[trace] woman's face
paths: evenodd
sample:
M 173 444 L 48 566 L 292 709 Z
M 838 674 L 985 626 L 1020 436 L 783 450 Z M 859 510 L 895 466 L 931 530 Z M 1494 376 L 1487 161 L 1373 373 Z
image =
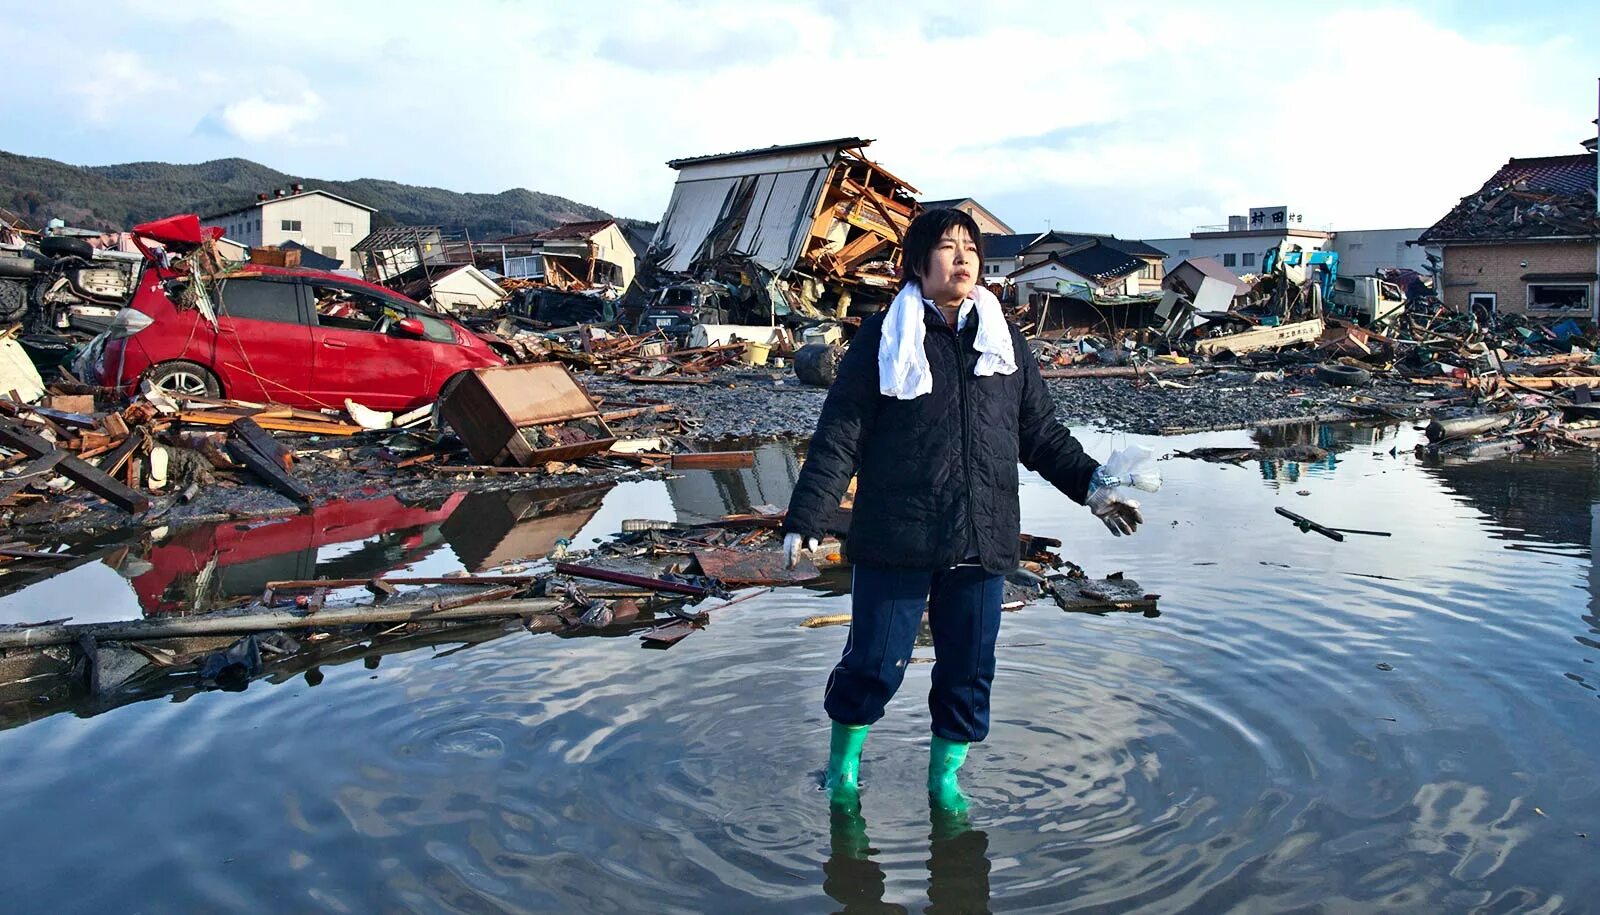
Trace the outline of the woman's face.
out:
M 923 296 L 938 303 L 963 301 L 973 290 L 976 280 L 978 265 L 978 250 L 975 242 L 962 227 L 954 226 L 946 230 L 934 247 L 925 266 L 920 285 Z

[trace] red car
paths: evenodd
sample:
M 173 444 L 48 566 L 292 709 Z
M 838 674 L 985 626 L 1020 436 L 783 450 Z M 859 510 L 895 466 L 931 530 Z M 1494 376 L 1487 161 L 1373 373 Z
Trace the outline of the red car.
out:
M 406 411 L 434 402 L 450 378 L 471 369 L 503 364 L 505 360 L 482 338 L 460 324 L 386 288 L 351 277 L 316 270 L 243 264 L 207 285 L 215 316 L 215 325 L 193 303 L 190 274 L 162 265 L 167 259 L 140 243 L 148 258 L 132 298 L 107 331 L 93 341 L 79 365 L 100 385 L 135 391 L 143 378 L 171 393 L 283 404 L 310 409 L 342 408 L 346 398 L 377 410 Z M 197 217 L 181 216 L 135 227 L 133 235 L 160 242 L 173 254 L 188 253 L 202 241 Z

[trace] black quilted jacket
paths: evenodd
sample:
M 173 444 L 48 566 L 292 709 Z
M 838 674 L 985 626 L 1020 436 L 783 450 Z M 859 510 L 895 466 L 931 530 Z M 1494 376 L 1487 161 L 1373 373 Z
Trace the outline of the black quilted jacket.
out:
M 1019 461 L 1079 503 L 1085 501 L 1091 476 L 1098 465 L 1054 416 L 1055 408 L 1023 336 L 1011 327 L 1019 369 L 1012 374 L 976 377 L 975 319 L 958 335 L 931 309 L 925 309 L 926 351 L 933 378 L 932 392 L 908 401 L 880 395 L 877 356 L 884 312 L 865 319 L 848 349 L 823 408 L 788 509 L 783 531 L 819 537 L 836 511 L 852 475 L 859 476 L 845 552 L 852 563 L 903 568 L 933 569 L 951 566 L 976 553 L 986 571 L 1001 575 L 1015 568 L 1019 559 L 1020 514 L 1017 465 Z

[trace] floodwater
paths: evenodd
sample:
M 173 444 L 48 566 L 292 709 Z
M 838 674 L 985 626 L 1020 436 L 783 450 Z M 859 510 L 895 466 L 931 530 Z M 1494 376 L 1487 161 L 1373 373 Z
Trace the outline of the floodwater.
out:
M 729 608 L 671 651 L 642 651 L 634 640 L 519 634 L 351 658 L 299 676 L 258 681 L 242 693 L 186 692 L 92 714 L 46 709 L 0 733 L 0 816 L 8 835 L 0 876 L 10 911 L 293 911 L 858 912 L 1334 910 L 1548 912 L 1590 909 L 1600 885 L 1600 621 L 1593 553 L 1600 507 L 1594 459 L 1582 454 L 1430 468 L 1411 456 L 1412 429 L 1334 428 L 1280 431 L 1258 443 L 1322 442 L 1337 453 L 1313 464 L 1163 462 L 1166 488 L 1145 499 L 1146 529 L 1119 540 L 1033 475 L 1024 475 L 1024 529 L 1065 540 L 1064 554 L 1097 575 L 1122 570 L 1162 597 L 1160 616 L 1070 614 L 1043 603 L 1007 615 L 1001 634 L 992 734 L 966 765 L 969 818 L 930 817 L 924 792 L 929 664 L 917 663 L 866 746 L 862 815 L 832 818 L 817 785 L 828 739 L 820 688 L 847 635 L 845 627 L 802 628 L 805 617 L 844 612 L 849 600 L 828 587 L 782 590 Z M 179 532 L 0 599 L 0 619 L 113 618 L 244 599 L 270 578 L 489 567 L 568 538 L 580 547 L 631 517 L 700 516 L 786 499 L 794 456 L 772 445 L 749 471 L 624 484 L 543 507 L 527 496 L 471 496 L 433 506 L 389 506 L 387 521 L 353 513 L 286 528 L 228 526 Z M 1391 532 L 1333 542 L 1273 514 L 1278 505 L 1333 527 Z M 1149 441 L 1165 449 L 1253 443 L 1247 432 Z M 1126 437 L 1081 434 L 1101 457 Z

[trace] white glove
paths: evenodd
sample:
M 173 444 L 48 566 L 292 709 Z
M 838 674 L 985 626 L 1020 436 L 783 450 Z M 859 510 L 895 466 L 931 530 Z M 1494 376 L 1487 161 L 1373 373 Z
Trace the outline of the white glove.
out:
M 1127 496 L 1125 487 L 1114 485 L 1096 487 L 1090 494 L 1085 504 L 1106 526 L 1115 536 L 1132 535 L 1143 521 L 1139 502 Z
M 790 533 L 785 536 L 783 543 L 783 551 L 785 568 L 791 570 L 796 567 L 802 551 L 808 553 L 817 549 L 819 542 L 816 538 L 803 538 L 799 533 Z

